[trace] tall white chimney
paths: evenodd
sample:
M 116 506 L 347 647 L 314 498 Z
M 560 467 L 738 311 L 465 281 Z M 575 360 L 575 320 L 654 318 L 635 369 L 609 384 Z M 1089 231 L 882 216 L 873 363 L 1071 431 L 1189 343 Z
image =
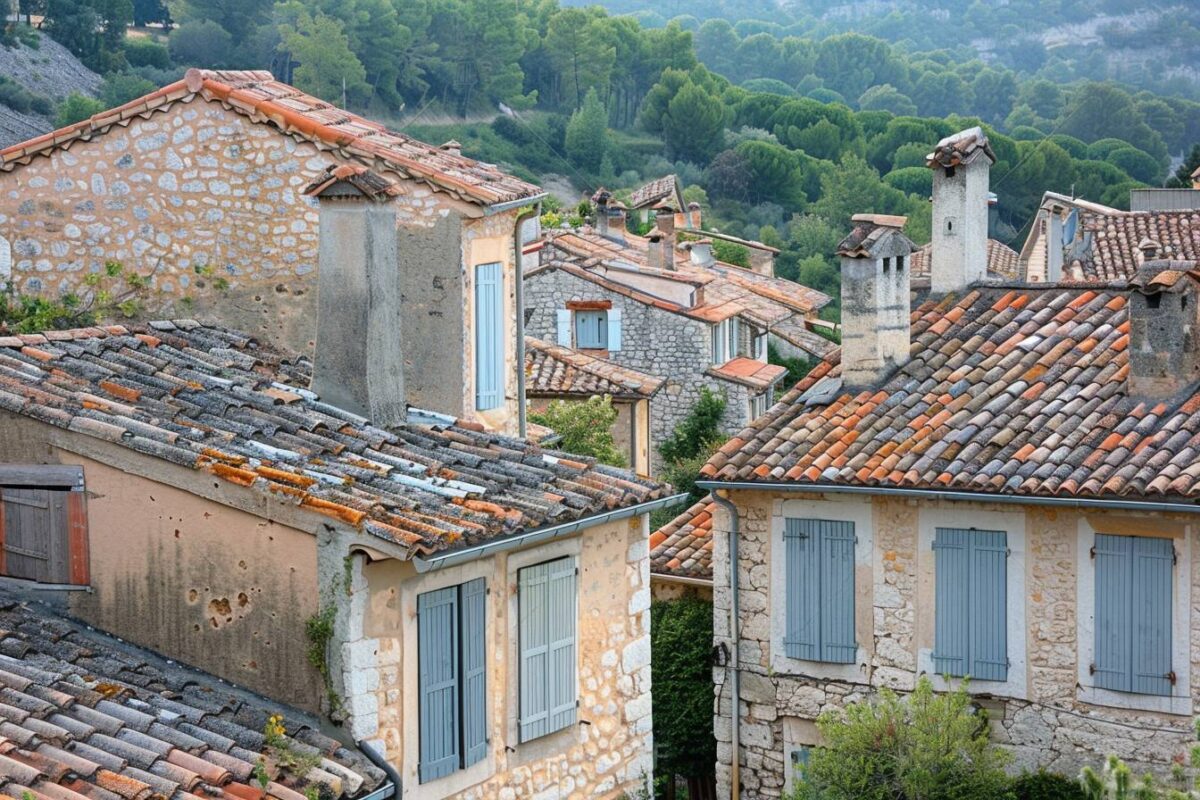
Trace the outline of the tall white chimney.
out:
M 980 127 L 973 127 L 942 139 L 927 157 L 927 166 L 933 170 L 932 215 L 931 289 L 934 294 L 959 291 L 987 277 L 988 202 L 990 165 L 996 160 L 986 135 Z

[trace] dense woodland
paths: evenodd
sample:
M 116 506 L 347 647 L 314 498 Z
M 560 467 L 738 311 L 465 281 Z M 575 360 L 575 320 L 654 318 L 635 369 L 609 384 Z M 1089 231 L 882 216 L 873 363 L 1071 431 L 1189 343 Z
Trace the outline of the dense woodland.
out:
M 909 232 L 918 242 L 928 240 L 930 175 L 922 159 L 936 139 L 975 121 L 988 126 L 998 158 L 991 183 L 1000 200 L 992 235 L 1016 246 L 1044 190 L 1051 189 L 1122 207 L 1131 187 L 1178 180 L 1200 156 L 1200 102 L 1111 82 L 1079 80 L 1068 70 L 1055 74 L 1043 60 L 984 63 L 966 42 L 986 34 L 1003 39 L 1032 0 L 1014 0 L 1003 7 L 974 3 L 947 25 L 926 25 L 922 36 L 910 22 L 916 11 L 895 10 L 889 29 L 864 19 L 846 26 L 890 35 L 891 40 L 836 30 L 837 7 L 818 2 L 774 14 L 774 22 L 724 19 L 736 11 L 753 17 L 754 3 L 699 2 L 689 13 L 712 18 L 662 19 L 667 2 L 650 14 L 634 0 L 609 3 L 639 13 L 617 16 L 600 7 L 573 7 L 546 0 L 20 0 L 25 23 L 9 25 L 4 38 L 8 46 L 35 46 L 39 35 L 51 35 L 106 77 L 101 98 L 71 97 L 56 110 L 60 124 L 70 123 L 176 79 L 190 66 L 267 69 L 307 91 L 435 141 L 457 138 L 468 154 L 501 164 L 534 181 L 564 175 L 580 195 L 602 185 L 621 191 L 668 172 L 680 174 L 690 198 L 705 204 L 711 225 L 782 248 L 780 273 L 835 294 L 839 281 L 831 253 L 853 212 L 872 211 L 909 215 Z M 1080 2 L 1038 3 L 1041 28 L 1082 19 Z M 1169 32 L 1186 52 L 1194 32 L 1185 14 Z M 46 103 L 0 83 L 0 100 Z M 942 19 L 939 0 L 930 0 L 931 18 Z

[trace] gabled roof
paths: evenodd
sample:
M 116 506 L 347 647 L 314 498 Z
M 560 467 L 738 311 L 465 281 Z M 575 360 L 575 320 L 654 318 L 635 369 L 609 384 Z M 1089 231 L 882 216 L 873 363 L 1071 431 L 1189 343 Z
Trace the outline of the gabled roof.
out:
M 651 558 L 651 573 L 660 575 L 712 581 L 712 558 L 713 540 L 712 535 L 713 501 L 706 497 L 693 505 L 666 525 L 650 535 Z
M 998 240 L 987 239 L 987 270 L 989 277 L 1002 278 L 1012 280 L 1017 279 L 1019 272 L 1019 253 Z M 910 257 L 910 276 L 914 279 L 926 279 L 930 278 L 932 244 L 928 243 L 915 250 Z
M 878 386 L 855 392 L 842 391 L 839 352 L 823 361 L 766 414 L 727 442 L 701 470 L 704 477 L 713 480 L 943 490 L 1035 496 L 1111 498 L 1198 498 L 1200 490 L 1200 393 L 1193 389 L 1159 402 L 1131 397 L 1127 386 L 1129 334 L 1126 289 L 1005 288 L 984 286 L 960 296 L 925 302 L 912 312 L 911 360 Z
M 676 199 L 680 207 L 674 210 L 682 212 L 682 188 L 676 175 L 672 174 L 653 180 L 634 190 L 630 197 L 629 207 L 636 210 L 653 206 L 666 199 Z
M 981 127 L 977 126 L 950 135 L 939 141 L 932 152 L 926 156 L 927 166 L 932 167 L 952 168 L 957 166 L 970 164 L 979 159 L 985 157 L 995 164 L 996 158 L 989 141 Z
M 189 102 L 197 97 L 217 103 L 258 123 L 272 126 L 284 134 L 316 143 L 320 148 L 338 151 L 372 167 L 381 166 L 472 202 L 488 205 L 538 196 L 542 191 L 496 167 L 417 140 L 323 101 L 277 80 L 267 71 L 226 71 L 190 69 L 184 78 L 152 93 L 78 123 L 0 150 L 0 170 L 9 171 L 39 155 L 48 155 L 61 148 L 105 134 L 115 126 L 126 126 L 136 118 L 148 118 L 157 111 L 164 111 L 179 102 Z
M 0 593 L 0 680 L 3 684 L 3 722 L 0 733 L 0 792 L 4 797 L 44 800 L 192 800 L 222 796 L 230 800 L 305 800 L 304 792 L 326 784 L 321 797 L 362 798 L 386 783 L 385 775 L 357 750 L 323 734 L 314 718 L 80 625 L 36 603 L 21 604 L 14 596 Z M 312 771 L 302 776 L 280 769 L 283 747 L 296 758 L 311 759 Z M 278 716 L 284 729 L 282 744 L 269 745 L 263 732 L 270 717 Z M 252 773 L 260 760 L 266 765 L 268 782 L 264 793 Z
M 648 399 L 660 390 L 666 379 L 649 375 L 575 349 L 553 344 L 531 337 L 526 337 L 526 351 L 527 393 L 532 396 L 557 397 L 607 395 L 621 399 Z
M 665 496 L 665 486 L 585 458 L 552 451 L 437 414 L 410 409 L 409 424 L 384 431 L 357 415 L 326 404 L 309 389 L 310 362 L 260 346 L 247 335 L 184 320 L 0 337 L 0 408 L 78 433 L 101 439 L 291 502 L 308 511 L 332 517 L 420 555 L 450 550 L 546 525 L 568 522 Z

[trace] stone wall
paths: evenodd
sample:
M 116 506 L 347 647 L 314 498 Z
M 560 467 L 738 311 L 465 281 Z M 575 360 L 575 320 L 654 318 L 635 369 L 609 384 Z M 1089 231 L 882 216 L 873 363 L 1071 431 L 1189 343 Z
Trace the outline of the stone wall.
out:
M 1073 776 L 1084 764 L 1099 765 L 1108 752 L 1120 756 L 1137 771 L 1168 772 L 1173 760 L 1195 741 L 1189 718 L 1200 710 L 1193 675 L 1200 674 L 1200 629 L 1194 588 L 1200 585 L 1200 559 L 1192 556 L 1200 539 L 1195 525 L 1178 518 L 983 504 L 945 504 L 880 498 L 849 501 L 831 495 L 813 505 L 827 504 L 830 518 L 844 518 L 846 505 L 858 502 L 868 530 L 855 531 L 868 550 L 869 567 L 856 578 L 857 624 L 861 663 L 845 667 L 793 661 L 771 651 L 778 637 L 773 619 L 784 605 L 783 586 L 772 586 L 772 544 L 782 527 L 784 506 L 808 495 L 774 495 L 763 492 L 730 492 L 740 511 L 741 697 L 739 703 L 743 797 L 780 797 L 789 781 L 785 765 L 792 749 L 821 743 L 814 721 L 821 713 L 867 697 L 880 687 L 910 691 L 927 663 L 933 640 L 933 555 L 921 533 L 946 519 L 1010 519 L 1009 617 L 1023 612 L 1026 622 L 1023 636 L 1009 637 L 1010 671 L 1007 685 L 976 682 L 971 688 L 991 718 L 993 737 L 1013 752 L 1013 770 L 1043 768 Z M 1179 674 L 1180 683 L 1171 712 L 1101 705 L 1083 700 L 1087 690 L 1091 609 L 1080 605 L 1081 579 L 1087 581 L 1091 566 L 1084 544 L 1097 529 L 1175 537 L 1181 560 L 1176 575 L 1177 602 L 1191 604 Z M 718 509 L 714 523 L 714 644 L 730 647 L 727 514 Z M 731 706 L 727 668 L 714 668 L 719 797 L 729 797 L 731 773 Z
M 726 397 L 727 403 L 722 426 L 724 432 L 733 436 L 748 423 L 750 391 L 744 386 L 708 376 L 705 372 L 711 365 L 711 328 L 706 323 L 641 303 L 560 270 L 543 269 L 526 278 L 525 301 L 528 322 L 525 331 L 530 335 L 551 342 L 557 341 L 557 310 L 566 308 L 566 302 L 574 300 L 610 300 L 622 313 L 622 350 L 609 353 L 608 360 L 667 380 L 651 404 L 652 469 L 657 470 L 661 464 L 656 448 L 692 410 L 705 387 Z
M 351 580 L 351 615 L 339 653 L 347 677 L 344 693 L 349 728 L 356 738 L 378 740 L 403 778 L 403 797 L 417 800 L 463 797 L 475 800 L 512 800 L 529 797 L 614 798 L 638 792 L 652 773 L 648 518 L 609 522 L 586 530 L 579 536 L 420 575 L 408 561 L 357 562 Z M 482 577 L 487 580 L 488 754 L 480 763 L 424 785 L 419 782 L 416 598 L 420 593 Z M 518 741 L 517 569 L 567 555 L 576 557 L 579 571 L 577 608 L 578 724 L 525 744 Z

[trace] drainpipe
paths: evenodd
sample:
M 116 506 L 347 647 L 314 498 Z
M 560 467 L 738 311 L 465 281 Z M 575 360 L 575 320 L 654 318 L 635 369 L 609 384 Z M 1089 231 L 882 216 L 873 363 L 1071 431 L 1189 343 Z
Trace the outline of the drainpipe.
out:
M 380 751 L 370 742 L 366 740 L 356 742 L 359 749 L 373 764 L 384 772 L 389 781 L 370 795 L 362 800 L 387 800 L 400 794 L 402 783 L 401 777 L 392 765 L 385 759 Z
M 535 216 L 539 216 L 540 203 L 517 216 L 514 227 L 514 251 L 516 278 L 515 295 L 517 339 L 516 346 L 516 358 L 518 409 L 518 437 L 524 439 L 527 434 L 527 425 L 525 361 L 525 340 L 523 255 L 521 237 L 521 226 L 524 221 Z
M 732 640 L 730 681 L 731 691 L 731 746 L 732 752 L 731 775 L 731 800 L 740 800 L 740 671 L 739 580 L 738 565 L 739 519 L 737 507 L 714 489 L 710 491 L 710 498 L 728 513 L 730 520 L 729 536 L 730 602 L 730 631 Z

